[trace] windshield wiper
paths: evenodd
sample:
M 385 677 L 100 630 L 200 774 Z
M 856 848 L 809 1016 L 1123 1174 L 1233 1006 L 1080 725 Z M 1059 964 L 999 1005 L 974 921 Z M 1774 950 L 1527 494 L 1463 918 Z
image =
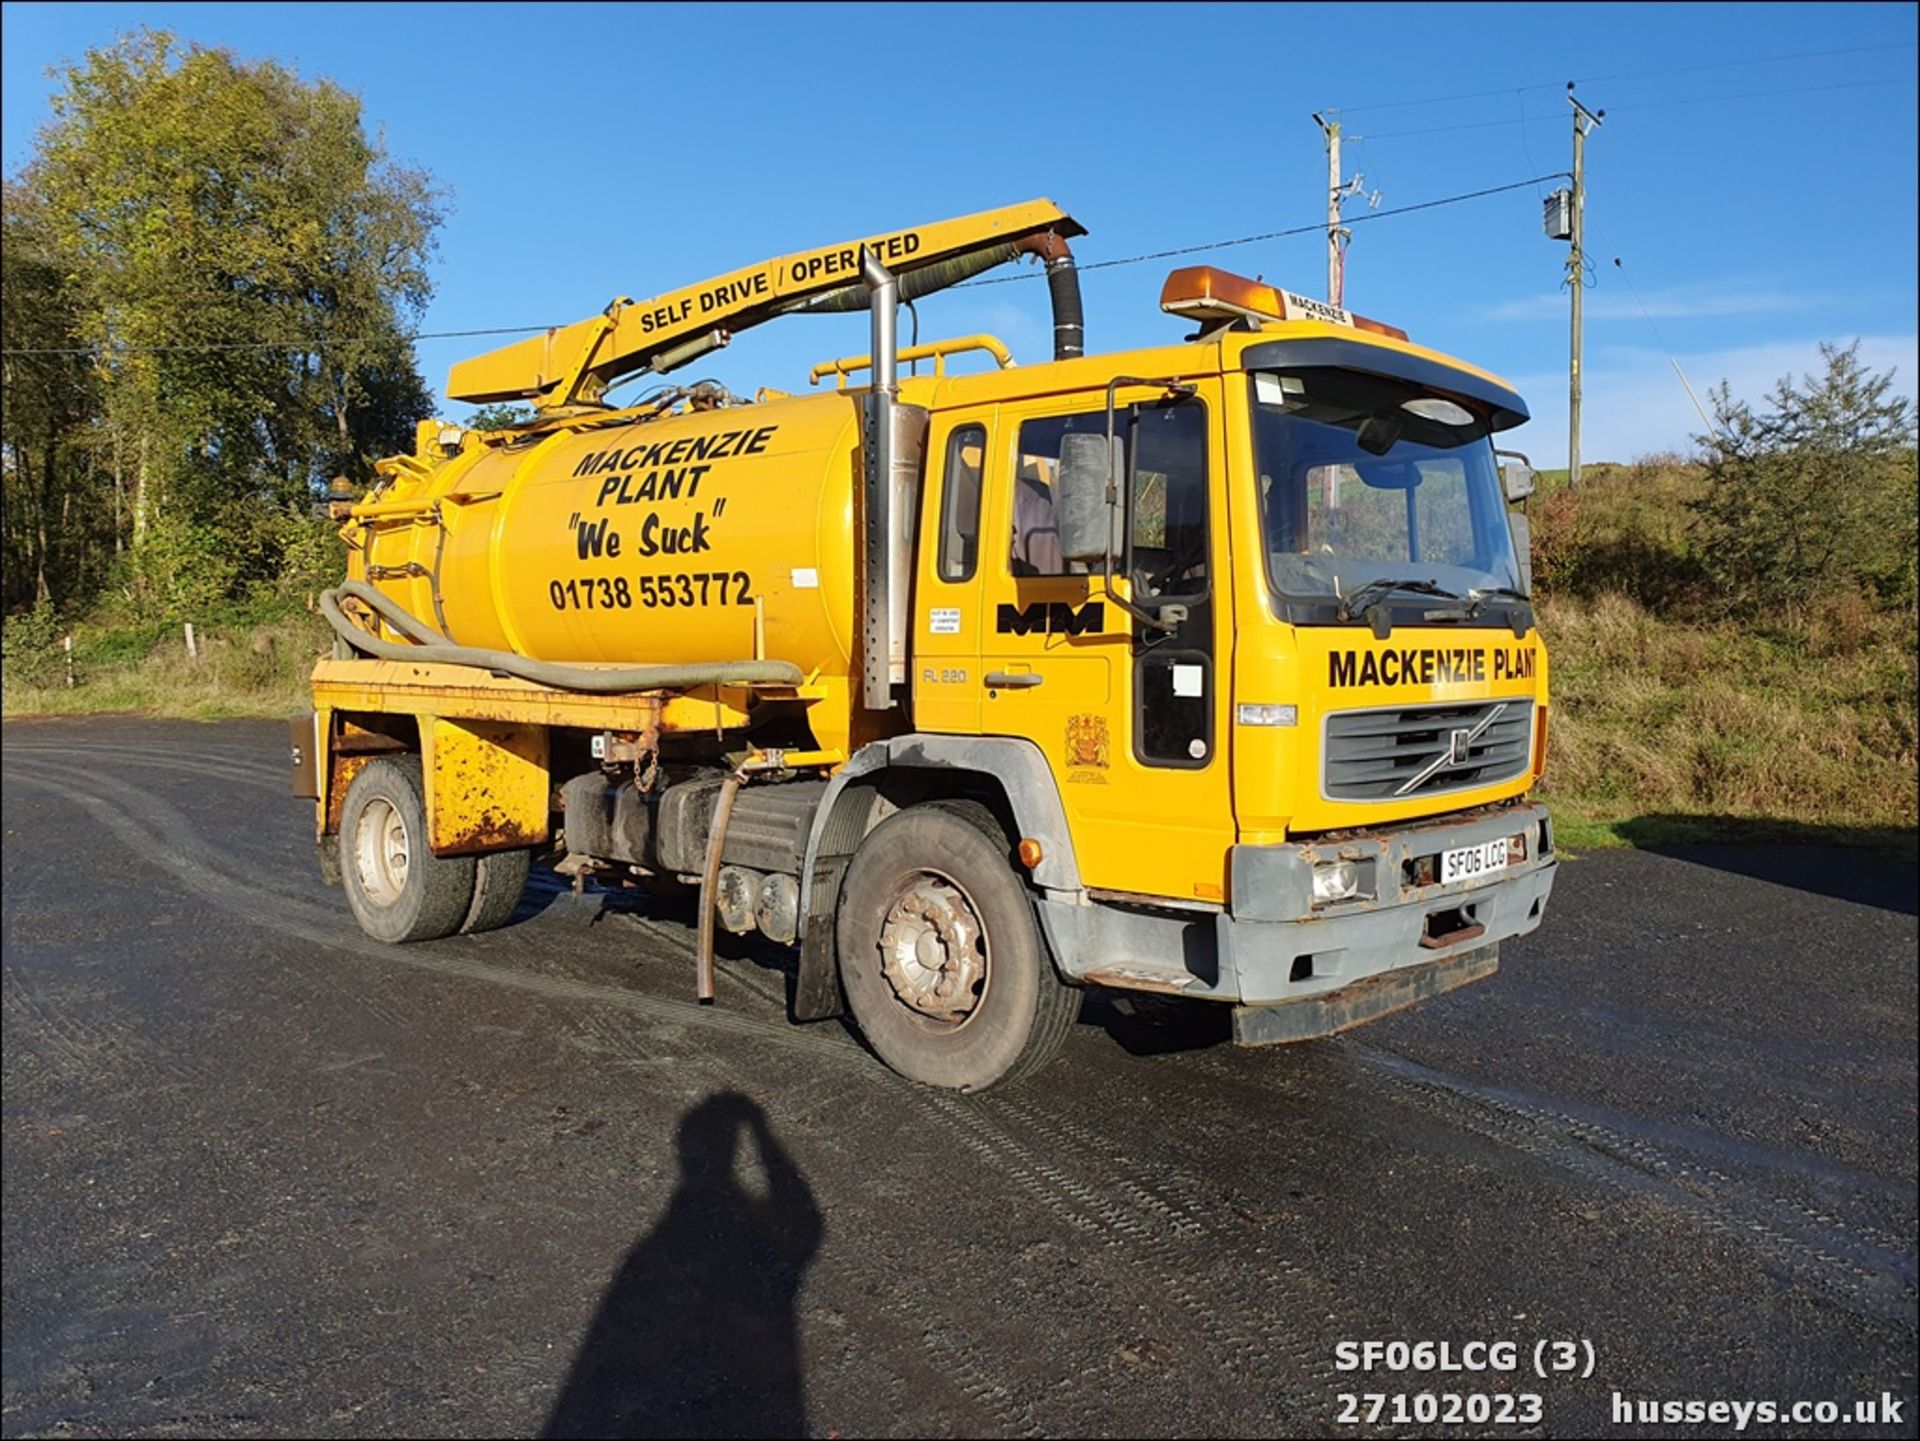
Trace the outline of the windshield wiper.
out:
M 1337 612 L 1337 619 L 1344 621 L 1351 620 L 1365 613 L 1378 601 L 1393 593 L 1402 591 L 1436 596 L 1448 599 L 1466 599 L 1458 593 L 1440 586 L 1433 580 L 1411 579 L 1377 579 L 1366 583 L 1343 598 Z
M 1508 587 L 1471 588 L 1468 594 L 1470 602 L 1469 619 L 1477 618 L 1484 610 L 1488 602 L 1502 600 L 1514 603 L 1509 618 L 1516 636 L 1523 636 L 1533 621 L 1532 601 L 1529 595 Z

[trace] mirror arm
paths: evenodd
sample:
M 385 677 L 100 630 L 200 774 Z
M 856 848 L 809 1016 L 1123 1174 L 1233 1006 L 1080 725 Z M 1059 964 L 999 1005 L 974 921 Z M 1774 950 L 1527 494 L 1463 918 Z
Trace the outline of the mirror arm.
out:
M 1178 621 L 1165 619 L 1141 607 L 1114 591 L 1112 585 L 1113 578 L 1110 569 L 1104 576 L 1104 598 L 1143 625 L 1167 633 L 1172 633 L 1178 629 Z

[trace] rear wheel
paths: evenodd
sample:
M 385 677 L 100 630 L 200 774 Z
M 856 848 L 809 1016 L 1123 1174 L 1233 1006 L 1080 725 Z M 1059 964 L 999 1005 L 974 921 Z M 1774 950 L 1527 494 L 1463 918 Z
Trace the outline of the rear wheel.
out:
M 466 918 L 459 927 L 460 934 L 470 934 L 488 931 L 504 925 L 516 911 L 530 875 L 532 851 L 524 848 L 483 854 L 477 857 L 473 897 Z
M 429 847 L 418 756 L 376 758 L 361 769 L 350 785 L 343 808 L 340 832 L 341 872 L 349 903 L 363 930 L 376 939 L 396 943 L 435 939 L 450 935 L 462 926 L 475 899 L 475 857 L 435 857 Z
M 853 1016 L 872 1048 L 892 1069 L 925 1084 L 968 1091 L 984 1090 L 1036 1071 L 1056 1054 L 1079 1012 L 1080 992 L 1061 983 L 1050 962 L 1024 884 L 1011 867 L 1007 840 L 984 807 L 915 807 L 890 817 L 866 837 L 852 859 L 843 885 L 837 931 L 840 970 Z

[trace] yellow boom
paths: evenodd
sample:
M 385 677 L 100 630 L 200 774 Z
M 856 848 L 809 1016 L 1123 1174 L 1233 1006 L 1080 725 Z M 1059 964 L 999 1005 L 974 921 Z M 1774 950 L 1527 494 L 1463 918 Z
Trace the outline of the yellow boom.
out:
M 616 379 L 642 371 L 667 372 L 727 343 L 734 333 L 780 315 L 800 311 L 865 310 L 868 301 L 860 278 L 860 253 L 870 251 L 900 279 L 902 299 L 911 299 L 962 281 L 1027 250 L 1051 255 L 1035 238 L 1066 239 L 1086 232 L 1048 199 L 1038 200 L 791 254 L 641 301 L 619 296 L 603 313 L 455 364 L 450 372 L 448 395 L 462 402 L 532 401 L 544 410 L 575 403 L 593 404 Z

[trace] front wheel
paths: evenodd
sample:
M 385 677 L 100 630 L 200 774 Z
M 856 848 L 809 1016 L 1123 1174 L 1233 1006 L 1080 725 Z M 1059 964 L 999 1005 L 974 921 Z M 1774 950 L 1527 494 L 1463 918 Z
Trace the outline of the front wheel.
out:
M 1079 1012 L 1080 992 L 1061 983 L 1050 962 L 1024 884 L 1012 868 L 1007 840 L 984 807 L 918 806 L 891 816 L 864 839 L 848 867 L 840 899 L 837 935 L 840 968 L 852 1015 L 874 1051 L 895 1071 L 927 1085 L 979 1092 L 1036 1071 L 1057 1053 Z

